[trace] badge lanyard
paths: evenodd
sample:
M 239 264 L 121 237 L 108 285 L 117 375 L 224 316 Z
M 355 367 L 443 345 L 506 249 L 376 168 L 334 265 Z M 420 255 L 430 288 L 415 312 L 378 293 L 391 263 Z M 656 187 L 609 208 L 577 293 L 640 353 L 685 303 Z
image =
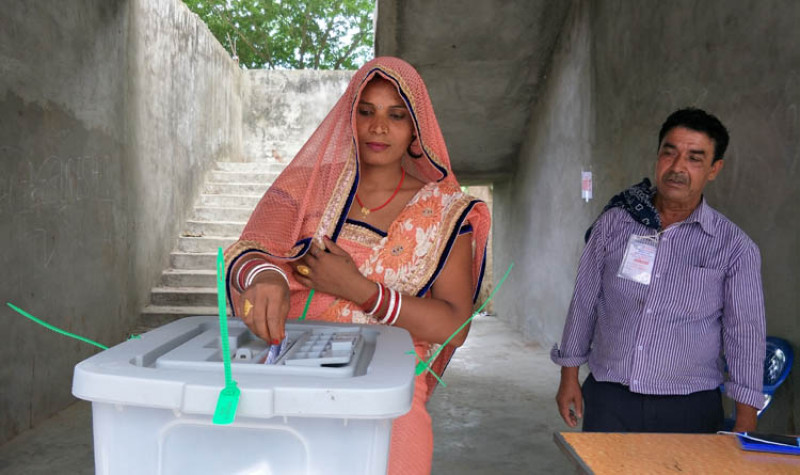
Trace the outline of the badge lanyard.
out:
M 659 236 L 665 231 L 660 231 L 654 235 L 648 236 L 642 236 L 634 234 L 629 237 L 620 267 L 617 274 L 618 277 L 634 281 L 649 286 L 651 279 L 659 240 Z

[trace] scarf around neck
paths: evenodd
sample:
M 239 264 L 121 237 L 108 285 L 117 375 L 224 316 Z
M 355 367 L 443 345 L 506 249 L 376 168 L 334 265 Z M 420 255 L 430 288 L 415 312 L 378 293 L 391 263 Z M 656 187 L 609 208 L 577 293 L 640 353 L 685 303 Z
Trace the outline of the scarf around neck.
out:
M 621 208 L 627 212 L 636 221 L 644 225 L 657 231 L 661 228 L 661 223 L 659 214 L 653 203 L 656 190 L 652 185 L 648 178 L 644 178 L 643 180 L 618 194 L 612 197 L 603 209 L 600 215 L 613 208 Z M 594 223 L 587 230 L 584 237 L 586 243 L 588 242 Z

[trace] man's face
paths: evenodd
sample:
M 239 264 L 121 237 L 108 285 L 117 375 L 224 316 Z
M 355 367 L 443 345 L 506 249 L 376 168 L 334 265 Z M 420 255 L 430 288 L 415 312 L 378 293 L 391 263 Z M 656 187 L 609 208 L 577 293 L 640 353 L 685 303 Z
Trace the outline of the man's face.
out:
M 659 148 L 655 174 L 658 197 L 667 204 L 690 207 L 696 206 L 699 202 L 707 182 L 714 180 L 722 168 L 723 160 L 713 161 L 715 146 L 713 141 L 707 134 L 682 127 L 674 127 L 664 137 Z

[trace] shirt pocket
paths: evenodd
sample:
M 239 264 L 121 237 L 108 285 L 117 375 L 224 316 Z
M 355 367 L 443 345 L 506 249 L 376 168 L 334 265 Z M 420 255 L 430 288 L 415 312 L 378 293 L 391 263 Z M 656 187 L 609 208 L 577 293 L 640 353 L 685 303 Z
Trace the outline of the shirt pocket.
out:
M 707 318 L 721 314 L 724 304 L 724 293 L 725 271 L 717 269 L 691 266 L 687 270 L 686 278 L 682 284 L 678 286 L 679 295 L 675 296 L 683 301 L 682 309 L 685 316 L 690 319 Z

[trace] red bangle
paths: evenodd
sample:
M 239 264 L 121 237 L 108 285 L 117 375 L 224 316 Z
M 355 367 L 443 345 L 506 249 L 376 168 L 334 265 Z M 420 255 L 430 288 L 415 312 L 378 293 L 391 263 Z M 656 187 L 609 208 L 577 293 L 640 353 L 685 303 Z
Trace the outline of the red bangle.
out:
M 375 309 L 377 301 L 380 299 L 382 292 L 381 284 L 377 283 L 377 288 L 372 296 L 359 306 L 365 311 L 365 312 L 369 314 L 373 313 L 378 310 Z
M 380 286 L 380 296 L 374 308 L 374 311 L 370 315 L 377 319 L 379 322 L 382 318 L 380 315 L 385 302 L 389 299 L 390 289 L 383 284 L 379 284 Z

